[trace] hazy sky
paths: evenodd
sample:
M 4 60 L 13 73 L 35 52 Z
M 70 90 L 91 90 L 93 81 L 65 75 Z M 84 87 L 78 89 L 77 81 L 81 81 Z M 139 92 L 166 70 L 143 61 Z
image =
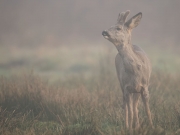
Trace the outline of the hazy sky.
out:
M 111 0 L 113 1 L 107 0 L 0 0 L 0 45 L 18 45 L 22 46 L 27 45 L 31 46 L 46 45 L 70 45 L 85 44 L 86 42 L 94 44 L 99 43 L 106 43 L 106 42 L 101 35 L 102 31 L 116 23 L 117 17 L 120 12 L 130 9 L 131 11 L 129 18 L 139 12 L 143 12 L 143 17 L 140 24 L 133 33 L 133 37 L 134 41 L 156 44 L 158 43 L 167 45 L 171 44 L 174 45 L 178 45 L 180 37 L 180 14 L 180 0 Z

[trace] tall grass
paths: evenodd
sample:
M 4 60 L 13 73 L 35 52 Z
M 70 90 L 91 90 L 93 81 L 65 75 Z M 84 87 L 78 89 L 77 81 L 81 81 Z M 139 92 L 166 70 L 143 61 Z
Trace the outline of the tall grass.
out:
M 19 48 L 3 54 L 0 65 L 0 71 L 4 76 L 0 76 L 0 134 L 7 135 L 37 135 L 48 134 L 69 135 L 129 135 L 128 131 L 125 130 L 124 123 L 124 113 L 122 107 L 122 93 L 120 89 L 118 80 L 115 72 L 114 59 L 115 52 L 105 49 L 100 57 L 96 47 L 89 48 L 85 47 L 80 49 L 74 48 L 71 50 L 78 49 L 69 53 L 69 47 L 56 49 L 52 48 L 41 48 L 27 51 Z M 179 82 L 180 78 L 180 73 L 175 74 L 176 70 L 172 68 L 177 66 L 179 62 L 177 58 L 173 65 L 173 61 L 176 56 L 166 58 L 158 51 L 152 58 L 154 68 L 151 78 L 149 90 L 150 92 L 150 105 L 155 129 L 149 129 L 145 112 L 142 103 L 139 104 L 139 115 L 141 124 L 141 128 L 133 131 L 134 135 L 180 135 L 180 86 Z M 166 61 L 170 62 L 169 71 L 173 70 L 172 74 L 165 72 L 166 70 L 164 61 Z M 23 74 L 24 69 L 28 70 L 34 68 L 35 73 L 31 72 Z M 45 79 L 44 76 L 48 77 L 49 79 Z M 2 53 L 5 51 L 1 48 Z M 159 58 L 165 58 L 163 60 Z M 97 66 L 99 62 L 99 68 Z M 76 57 L 76 59 L 71 58 Z
M 28 74 L 24 74 L 7 78 L 2 76 L 0 78 L 0 134 L 19 134 L 27 134 L 31 135 L 36 134 L 51 134 L 74 135 L 100 135 L 104 134 L 111 135 L 127 135 L 128 131 L 125 130 L 124 123 L 123 110 L 121 106 L 122 104 L 122 94 L 116 76 L 110 73 L 109 69 L 105 69 L 99 74 L 93 75 L 89 79 L 82 76 L 77 76 L 71 77 L 53 84 L 42 78 L 36 75 L 32 72 Z M 135 135 L 143 134 L 144 135 L 160 135 L 173 134 L 177 131 L 176 135 L 180 134 L 177 129 L 180 129 L 180 86 L 179 82 L 180 78 L 180 73 L 174 76 L 170 74 L 157 71 L 152 74 L 150 88 L 149 87 L 151 97 L 150 102 L 150 106 L 152 113 L 154 124 L 156 128 L 152 130 L 148 128 L 148 124 L 142 104 L 140 102 L 139 110 L 140 110 L 139 114 L 141 123 L 141 128 L 134 131 Z

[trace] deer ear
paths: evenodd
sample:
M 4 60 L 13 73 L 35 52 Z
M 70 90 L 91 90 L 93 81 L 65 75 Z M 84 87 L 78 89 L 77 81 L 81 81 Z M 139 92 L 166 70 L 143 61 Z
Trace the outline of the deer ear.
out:
M 138 26 L 140 21 L 142 17 L 142 13 L 141 12 L 137 14 L 127 21 L 125 24 L 129 29 L 132 29 Z
M 126 12 L 121 12 L 118 17 L 117 22 L 119 23 L 123 23 L 123 17 L 125 13 Z

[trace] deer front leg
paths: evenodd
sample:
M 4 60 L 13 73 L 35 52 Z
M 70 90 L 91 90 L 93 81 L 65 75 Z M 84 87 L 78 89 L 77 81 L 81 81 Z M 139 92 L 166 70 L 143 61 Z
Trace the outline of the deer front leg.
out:
M 134 128 L 138 128 L 139 127 L 139 123 L 138 110 L 138 103 L 140 95 L 140 93 L 134 93 L 133 96 L 133 106 L 134 120 Z
M 129 128 L 128 117 L 128 109 L 126 97 L 124 94 L 123 99 L 123 107 L 125 115 L 125 124 L 127 130 Z
M 132 93 L 130 93 L 127 91 L 127 93 L 125 94 L 126 102 L 127 105 L 126 105 L 127 107 L 126 107 L 127 109 L 126 110 L 128 112 L 128 124 L 129 124 L 129 129 L 131 130 L 132 129 L 132 124 L 133 124 L 133 107 L 132 107 Z M 126 115 L 127 115 L 127 114 Z M 126 117 L 127 117 L 127 116 Z

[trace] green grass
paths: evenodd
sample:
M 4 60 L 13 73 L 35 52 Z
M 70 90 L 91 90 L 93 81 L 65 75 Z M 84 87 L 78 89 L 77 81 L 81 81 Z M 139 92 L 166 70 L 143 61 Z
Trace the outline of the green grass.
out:
M 100 45 L 94 46 L 96 45 L 90 46 L 84 46 L 73 46 L 69 47 L 67 46 L 55 47 L 43 46 L 34 48 L 2 47 L 0 49 L 0 74 L 6 76 L 14 74 L 20 74 L 23 72 L 27 72 L 31 70 L 38 74 L 51 79 L 51 80 L 55 80 L 69 76 L 82 74 L 88 77 L 94 72 L 99 73 L 99 65 L 103 64 L 109 68 L 115 72 L 114 59 L 117 53 L 117 51 L 113 45 L 105 46 Z M 180 55 L 178 49 L 166 48 L 147 46 L 141 46 L 148 54 L 151 60 L 152 64 L 154 70 L 161 70 L 175 74 L 179 71 L 180 61 L 178 58 Z

